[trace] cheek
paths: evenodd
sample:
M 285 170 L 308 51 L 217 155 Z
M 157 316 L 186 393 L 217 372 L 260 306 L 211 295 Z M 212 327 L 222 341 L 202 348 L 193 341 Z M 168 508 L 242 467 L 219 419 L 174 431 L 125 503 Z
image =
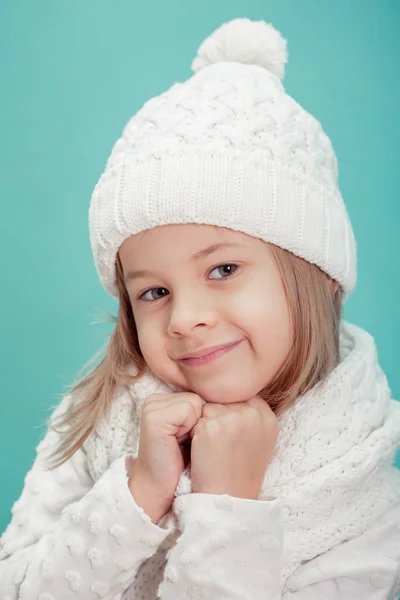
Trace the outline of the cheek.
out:
M 147 318 L 143 320 L 139 318 L 136 323 L 139 345 L 145 361 L 151 370 L 163 379 L 170 368 L 170 360 L 167 354 L 167 350 L 165 344 L 165 339 L 162 333 L 162 328 L 159 322 L 156 318 Z
M 149 355 L 150 356 L 157 352 L 158 347 L 160 344 L 160 335 L 158 330 L 155 325 L 155 321 L 151 319 L 140 320 L 140 318 L 136 320 L 136 325 L 138 337 L 139 345 L 141 349 L 142 353 L 146 360 Z
M 293 336 L 290 314 L 284 291 L 278 288 L 274 290 L 267 290 L 260 294 L 257 302 L 253 301 L 248 312 L 251 323 L 252 330 L 261 345 L 278 354 L 287 353 L 291 348 Z

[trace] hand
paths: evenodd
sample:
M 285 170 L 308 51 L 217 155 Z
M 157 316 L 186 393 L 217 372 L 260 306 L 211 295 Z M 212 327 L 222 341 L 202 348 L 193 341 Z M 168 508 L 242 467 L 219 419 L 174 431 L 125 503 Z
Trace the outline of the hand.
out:
M 203 406 L 201 417 L 190 434 L 192 438 L 191 460 L 192 493 L 227 494 L 238 498 L 258 499 L 266 469 L 271 459 L 278 437 L 278 420 L 266 401 L 257 396 L 245 402 L 224 405 L 208 403 Z
M 203 400 L 197 395 L 189 392 L 180 392 L 169 394 L 153 394 L 145 400 L 142 410 L 138 457 L 130 461 L 128 486 L 137 504 L 156 522 L 167 512 L 171 506 L 178 481 L 190 457 L 185 455 L 185 449 L 180 445 L 186 438 L 190 438 L 190 432 L 201 417 Z

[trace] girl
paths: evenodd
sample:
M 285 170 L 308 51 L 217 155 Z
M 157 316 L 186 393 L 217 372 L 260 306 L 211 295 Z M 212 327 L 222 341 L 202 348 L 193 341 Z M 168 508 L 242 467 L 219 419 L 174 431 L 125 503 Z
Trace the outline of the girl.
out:
M 341 319 L 342 302 L 354 290 L 356 279 L 356 248 L 352 228 L 337 183 L 337 165 L 334 151 L 320 124 L 285 93 L 282 83 L 287 55 L 285 41 L 269 23 L 236 19 L 220 27 L 201 46 L 193 65 L 194 77 L 147 102 L 127 124 L 94 191 L 89 212 L 91 242 L 97 271 L 106 291 L 119 299 L 119 314 L 105 356 L 93 370 L 70 390 L 53 414 L 20 498 L 12 508 L 13 518 L 1 540 L 0 586 L 2 599 L 57 600 L 101 598 L 139 600 L 227 599 L 232 600 L 395 599 L 400 592 L 400 471 L 392 464 L 400 441 L 400 404 L 392 400 L 386 379 L 379 366 L 373 337 Z

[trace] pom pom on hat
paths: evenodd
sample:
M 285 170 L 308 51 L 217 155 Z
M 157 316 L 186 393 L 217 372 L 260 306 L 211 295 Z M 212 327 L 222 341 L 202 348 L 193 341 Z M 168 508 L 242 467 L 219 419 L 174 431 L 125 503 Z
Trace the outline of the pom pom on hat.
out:
M 200 46 L 191 67 L 195 73 L 212 64 L 224 61 L 231 61 L 245 64 L 261 66 L 273 73 L 282 81 L 288 56 L 286 40 L 282 36 L 272 25 L 262 21 L 252 21 L 246 18 L 238 18 L 225 23 L 204 40 Z

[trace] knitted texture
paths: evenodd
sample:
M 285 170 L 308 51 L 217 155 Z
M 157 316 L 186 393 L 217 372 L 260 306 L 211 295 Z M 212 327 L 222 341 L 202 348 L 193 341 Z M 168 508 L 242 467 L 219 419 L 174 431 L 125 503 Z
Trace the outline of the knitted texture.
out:
M 115 600 L 239 599 L 244 600 L 308 600 L 315 598 L 338 600 L 397 598 L 400 592 L 400 472 L 391 466 L 393 454 L 400 441 L 400 404 L 390 399 L 387 384 L 377 364 L 375 348 L 369 335 L 354 327 L 346 326 L 341 338 L 342 362 L 330 379 L 325 389 L 303 397 L 280 419 L 280 432 L 275 454 L 266 471 L 260 501 L 221 495 L 191 493 L 190 468 L 181 475 L 171 512 L 156 525 L 134 499 L 126 482 L 130 475 L 127 456 L 136 454 L 142 404 L 149 393 L 170 391 L 161 381 L 149 376 L 127 387 L 121 385 L 111 405 L 111 411 L 70 459 L 52 471 L 47 469 L 47 454 L 60 444 L 61 436 L 50 428 L 37 448 L 36 460 L 25 478 L 23 492 L 12 508 L 12 519 L 0 540 L 0 599 L 5 600 L 87 600 L 94 597 Z M 79 399 L 79 394 L 66 395 L 52 417 L 59 416 Z
M 298 586 L 296 571 L 304 562 L 365 531 L 375 519 L 400 500 L 400 471 L 393 466 L 396 449 L 400 447 L 400 403 L 392 400 L 386 378 L 378 362 L 375 344 L 372 336 L 357 326 L 343 321 L 340 334 L 340 364 L 329 376 L 324 387 L 317 385 L 298 399 L 279 419 L 279 435 L 273 456 L 266 470 L 259 499 L 279 498 L 283 507 L 284 532 L 281 589 L 296 590 Z M 177 391 L 149 373 L 122 391 L 112 404 L 110 415 L 85 442 L 89 470 L 95 480 L 101 477 L 117 457 L 125 453 L 137 457 L 140 432 L 140 415 L 144 400 L 151 394 Z M 175 494 L 177 498 L 192 493 L 189 464 L 180 477 Z M 164 518 L 162 526 L 174 531 L 178 526 L 173 510 Z
M 115 280 L 115 262 L 118 249 L 125 239 L 147 229 L 168 224 L 197 223 L 225 227 L 251 235 L 286 249 L 318 266 L 341 284 L 346 297 L 356 286 L 356 243 L 347 211 L 338 186 L 338 163 L 331 143 L 318 121 L 285 92 L 282 82 L 287 57 L 285 40 L 270 24 L 244 19 L 236 19 L 225 24 L 202 43 L 192 66 L 195 74 L 185 83 L 176 83 L 160 96 L 152 98 L 129 120 L 115 145 L 92 195 L 89 212 L 90 239 L 97 272 L 107 292 L 118 298 Z

